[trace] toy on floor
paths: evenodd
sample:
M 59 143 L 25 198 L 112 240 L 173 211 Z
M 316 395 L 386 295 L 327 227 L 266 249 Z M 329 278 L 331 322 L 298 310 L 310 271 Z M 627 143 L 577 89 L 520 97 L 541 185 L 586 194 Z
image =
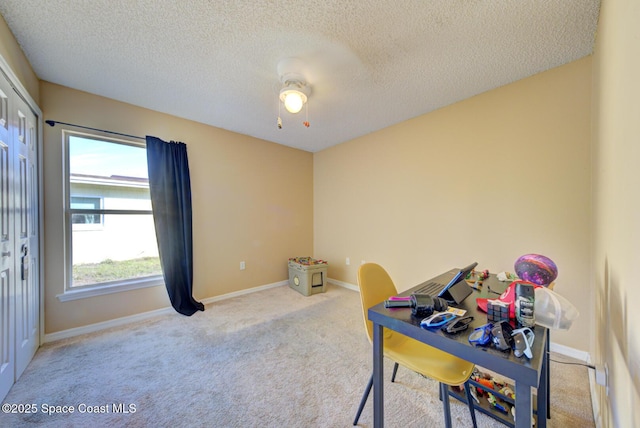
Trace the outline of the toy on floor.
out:
M 290 260 L 288 261 L 292 261 L 301 265 L 312 266 L 310 265 L 328 264 L 325 260 L 315 259 L 311 257 L 293 257 L 288 259 Z

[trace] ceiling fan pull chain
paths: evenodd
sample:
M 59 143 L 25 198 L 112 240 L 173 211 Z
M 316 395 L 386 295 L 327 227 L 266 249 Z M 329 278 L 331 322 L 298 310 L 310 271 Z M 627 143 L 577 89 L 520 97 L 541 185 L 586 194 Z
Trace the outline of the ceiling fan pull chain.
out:
M 310 125 L 308 119 L 308 107 L 309 103 L 307 102 L 305 106 L 306 107 L 305 111 L 306 115 L 306 119 L 303 123 L 304 126 L 308 128 L 309 128 Z

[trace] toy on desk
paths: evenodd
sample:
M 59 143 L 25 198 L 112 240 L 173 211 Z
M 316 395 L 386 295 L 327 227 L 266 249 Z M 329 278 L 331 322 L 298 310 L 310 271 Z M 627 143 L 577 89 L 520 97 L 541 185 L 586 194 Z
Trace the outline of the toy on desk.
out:
M 474 320 L 474 316 L 466 316 L 468 317 L 458 318 L 454 319 L 445 325 L 441 327 L 441 330 L 447 332 L 445 333 L 453 334 L 461 332 L 467 329 L 469 324 Z
M 491 331 L 492 335 L 492 340 L 495 347 L 499 350 L 504 351 L 510 350 L 514 347 L 513 329 L 508 321 L 502 321 L 495 324 Z
M 391 296 L 387 299 L 390 301 L 410 301 L 412 297 L 408 296 Z
M 500 301 L 499 299 L 488 299 L 487 302 L 487 320 L 490 322 L 494 322 L 509 321 L 509 310 L 510 306 L 508 303 Z
M 493 327 L 493 323 L 489 323 L 474 329 L 474 331 L 470 334 L 468 339 L 470 343 L 481 346 L 485 346 L 491 343 L 491 330 Z
M 506 272 L 505 271 L 497 273 L 497 277 L 498 281 L 505 282 L 513 281 L 517 279 L 518 279 L 516 275 L 510 272 Z
M 396 296 L 393 296 L 384 301 L 385 308 L 412 308 L 412 316 L 424 318 L 432 315 L 435 311 L 439 312 L 446 311 L 448 307 L 448 303 L 445 299 L 438 297 L 433 297 L 427 294 L 414 293 L 409 296 L 409 299 Z
M 488 269 L 481 271 L 477 271 L 474 269 L 467 275 L 465 279 L 470 286 L 478 291 L 484 280 L 488 278 L 490 274 Z
M 515 319 L 515 311 L 516 291 L 516 287 L 518 283 L 525 283 L 530 284 L 525 281 L 521 280 L 517 280 L 510 283 L 503 293 L 496 299 L 480 298 L 476 298 L 476 302 L 479 308 L 483 311 L 488 313 L 488 301 L 490 300 L 494 301 L 497 300 L 505 303 L 509 305 L 509 319 Z M 536 288 L 541 286 L 535 284 L 531 284 Z
M 457 317 L 453 313 L 449 312 L 439 312 L 435 313 L 428 317 L 423 319 L 420 324 L 421 327 L 426 329 L 431 328 L 437 328 L 449 323 L 451 321 Z
M 533 357 L 531 347 L 533 344 L 535 337 L 534 332 L 529 328 L 521 328 L 519 329 L 513 330 L 512 335 L 514 339 L 514 354 L 516 357 L 520 357 L 523 355 L 530 359 Z
M 517 259 L 514 265 L 514 268 L 518 277 L 525 281 L 542 286 L 547 286 L 553 282 L 558 276 L 558 270 L 556 265 L 552 260 L 545 256 L 538 254 L 525 254 Z
M 458 317 L 464 317 L 467 311 L 464 309 L 452 307 L 449 307 L 445 310 L 448 312 L 452 313 Z

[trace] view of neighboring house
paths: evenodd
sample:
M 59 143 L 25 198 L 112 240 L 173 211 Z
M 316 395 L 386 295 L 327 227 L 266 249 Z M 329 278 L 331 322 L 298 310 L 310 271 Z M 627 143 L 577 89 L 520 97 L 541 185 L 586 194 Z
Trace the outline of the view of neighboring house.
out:
M 98 263 L 107 260 L 117 261 L 148 257 L 158 257 L 158 252 L 151 209 L 148 179 L 139 177 L 86 175 L 71 173 L 70 178 L 70 209 L 75 210 L 72 216 L 72 225 L 73 241 L 72 256 L 73 264 Z M 148 214 L 129 214 L 105 213 L 105 210 L 139 210 L 148 211 Z M 97 213 L 91 213 L 90 210 L 101 210 Z M 85 212 L 77 213 L 77 210 L 88 210 Z M 129 239 L 134 235 L 136 239 Z M 121 245 L 126 241 L 128 245 Z

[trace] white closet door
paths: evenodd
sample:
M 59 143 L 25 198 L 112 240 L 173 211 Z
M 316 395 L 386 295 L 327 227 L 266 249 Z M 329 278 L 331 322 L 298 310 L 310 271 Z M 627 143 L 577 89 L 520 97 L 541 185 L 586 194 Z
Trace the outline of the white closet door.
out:
M 36 116 L 22 99 L 16 95 L 15 110 L 16 127 L 14 129 L 15 158 L 14 171 L 15 184 L 14 197 L 16 207 L 15 230 L 15 244 L 14 269 L 16 328 L 15 332 L 16 352 L 16 379 L 20 376 L 33 357 L 39 345 L 39 311 L 38 256 L 38 218 L 37 139 Z
M 39 257 L 39 218 L 38 117 L 14 88 L 4 73 L 0 72 L 0 289 L 0 402 L 5 397 L 11 387 L 27 366 L 39 346 L 40 306 Z
M 14 272 L 15 263 L 14 212 L 14 205 L 13 190 L 15 186 L 13 178 L 13 151 L 12 132 L 10 108 L 12 108 L 13 90 L 4 76 L 0 73 L 0 249 L 1 253 L 0 260 L 0 402 L 14 383 L 15 377 L 15 342 L 14 335 L 15 331 Z

